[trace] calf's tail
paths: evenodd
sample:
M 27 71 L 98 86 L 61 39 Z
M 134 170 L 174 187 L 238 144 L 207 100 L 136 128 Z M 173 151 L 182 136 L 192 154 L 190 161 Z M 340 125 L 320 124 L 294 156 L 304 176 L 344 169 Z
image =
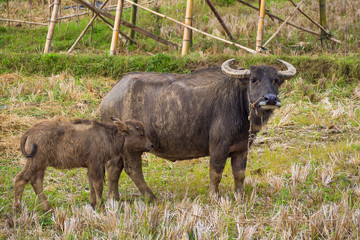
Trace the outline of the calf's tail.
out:
M 34 156 L 37 149 L 37 144 L 33 143 L 33 148 L 30 154 L 26 153 L 25 149 L 25 145 L 27 138 L 27 136 L 23 136 L 21 140 L 20 146 L 22 153 L 26 158 L 30 158 Z

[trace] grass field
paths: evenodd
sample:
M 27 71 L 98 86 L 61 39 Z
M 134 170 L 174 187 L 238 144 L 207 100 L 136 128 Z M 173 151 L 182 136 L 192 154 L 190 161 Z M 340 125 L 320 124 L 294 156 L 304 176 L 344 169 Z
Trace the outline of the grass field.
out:
M 112 32 L 104 23 L 96 22 L 91 43 L 87 33 L 73 55 L 64 54 L 87 23 L 89 17 L 81 17 L 79 23 L 64 21 L 56 27 L 51 54 L 42 55 L 47 27 L 0 23 L 0 239 L 360 239 L 360 57 L 359 53 L 360 1 L 335 0 L 328 4 L 328 28 L 343 44 L 337 45 L 326 43 L 323 47 L 318 38 L 286 26 L 269 46 L 272 56 L 251 56 L 235 49 L 194 33 L 194 44 L 186 58 L 152 40 L 136 35 L 139 45 L 121 43 L 120 56 L 107 56 Z M 220 187 L 220 200 L 210 200 L 208 196 L 209 177 L 208 158 L 173 163 L 149 154 L 143 154 L 143 168 L 146 181 L 158 198 L 154 204 L 147 204 L 127 174 L 123 173 L 120 180 L 120 202 L 106 201 L 104 208 L 94 211 L 89 204 L 89 188 L 85 169 L 62 170 L 48 169 L 45 176 L 44 186 L 52 211 L 43 213 L 39 201 L 30 185 L 25 188 L 22 213 L 13 211 L 14 193 L 14 177 L 23 168 L 25 160 L 20 151 L 19 142 L 22 134 L 38 120 L 60 118 L 98 118 L 97 109 L 102 99 L 121 76 L 128 72 L 143 71 L 186 73 L 208 66 L 217 66 L 227 59 L 235 56 L 242 66 L 257 64 L 269 64 L 280 66 L 275 59 L 280 58 L 290 62 L 297 68 L 298 74 L 282 86 L 279 97 L 283 105 L 259 134 L 249 153 L 244 195 L 235 197 L 230 163 L 226 165 Z M 239 43 L 250 47 L 255 45 L 257 14 L 233 0 L 213 0 Z M 182 28 L 140 10 L 138 25 L 176 43 L 181 43 Z M 194 2 L 194 27 L 225 38 L 225 34 L 203 0 Z M 33 0 L 33 19 L 29 19 L 26 1 L 10 1 L 10 18 L 38 21 L 47 21 L 39 0 Z M 184 19 L 185 1 L 173 0 L 151 0 L 149 7 L 180 20 Z M 293 9 L 287 0 L 267 0 L 267 7 L 271 12 L 285 18 Z M 318 1 L 306 1 L 302 9 L 317 20 Z M 265 31 L 266 39 L 275 31 L 280 23 L 267 19 Z M 315 30 L 299 13 L 292 21 L 300 25 Z M 0 18 L 7 18 L 6 1 L 0 0 Z M 71 0 L 62 0 L 63 6 L 72 4 Z M 129 18 L 130 10 L 126 9 L 124 17 Z M 249 0 L 252 4 L 257 5 L 259 1 Z M 71 14 L 63 9 L 62 15 Z M 108 193 L 105 185 L 104 196 Z
M 280 96 L 283 106 L 261 132 L 250 152 L 245 191 L 245 196 L 240 197 L 232 195 L 233 183 L 230 165 L 226 166 L 220 190 L 222 198 L 217 203 L 208 199 L 208 158 L 172 163 L 148 154 L 143 155 L 145 178 L 158 198 L 155 204 L 145 204 L 137 189 L 127 175 L 123 172 L 120 182 L 121 202 L 107 202 L 104 209 L 94 212 L 89 205 L 89 189 L 85 169 L 64 171 L 49 169 L 46 174 L 44 186 L 46 194 L 54 210 L 48 213 L 42 211 L 38 200 L 30 185 L 26 188 L 23 199 L 24 207 L 22 214 L 13 212 L 13 178 L 23 168 L 24 160 L 19 150 L 19 140 L 22 134 L 37 121 L 46 118 L 96 118 L 96 110 L 102 98 L 117 80 L 105 77 L 75 77 L 66 72 L 48 77 L 18 72 L 0 75 L 1 106 L 0 125 L 1 133 L 0 180 L 2 196 L 0 202 L 1 238 L 46 238 L 85 239 L 90 238 L 183 239 L 225 239 L 282 238 L 331 239 L 360 238 L 360 181 L 359 177 L 360 149 L 360 83 L 334 74 L 310 80 L 301 72 L 282 87 Z

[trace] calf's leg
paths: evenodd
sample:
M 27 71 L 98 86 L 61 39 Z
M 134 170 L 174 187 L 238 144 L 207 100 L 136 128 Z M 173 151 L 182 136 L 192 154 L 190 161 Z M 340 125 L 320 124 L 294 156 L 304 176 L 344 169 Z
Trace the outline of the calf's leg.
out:
M 45 169 L 40 169 L 42 170 L 39 170 L 31 177 L 30 182 L 35 192 L 39 199 L 41 204 L 44 211 L 49 211 L 50 209 L 50 207 L 46 197 L 43 191 L 43 182 L 45 171 Z
M 120 196 L 119 195 L 118 185 L 120 176 L 122 171 L 124 167 L 124 163 L 123 158 L 119 156 L 107 162 L 106 167 L 107 175 L 108 173 L 107 179 L 109 188 L 108 197 L 110 199 L 112 198 L 116 200 L 119 200 Z
M 95 209 L 96 207 L 96 198 L 94 185 L 94 181 L 93 179 L 89 177 L 89 173 L 88 175 L 88 180 L 90 189 L 90 193 L 89 202 L 91 206 Z
M 100 202 L 101 204 L 102 202 L 102 198 L 103 184 L 105 173 L 105 167 L 96 166 L 89 166 L 88 170 L 88 174 L 90 189 L 90 203 L 94 209 L 98 207 Z
M 156 197 L 145 182 L 142 169 L 142 162 L 141 155 L 132 155 L 128 156 L 125 156 L 124 161 L 125 171 L 130 177 L 147 201 L 151 202 L 153 201 L 157 198 Z
M 243 192 L 244 186 L 245 173 L 246 169 L 247 157 L 247 151 L 242 152 L 237 154 L 234 154 L 231 158 L 232 173 L 234 178 L 235 192 L 236 194 L 241 193 Z
M 35 159 L 28 159 L 26 163 L 24 169 L 21 171 L 16 175 L 14 184 L 15 198 L 14 207 L 18 209 L 19 208 L 21 207 L 21 203 L 22 197 L 23 192 L 26 185 L 30 180 L 32 176 L 33 176 L 35 172 L 31 163 L 29 162 L 31 161 L 35 161 Z

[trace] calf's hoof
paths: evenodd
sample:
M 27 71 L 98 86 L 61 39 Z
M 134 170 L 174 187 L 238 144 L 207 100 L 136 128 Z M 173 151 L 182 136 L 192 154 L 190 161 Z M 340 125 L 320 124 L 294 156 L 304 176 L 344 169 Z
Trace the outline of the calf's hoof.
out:
M 108 195 L 108 199 L 112 199 L 118 201 L 120 200 L 120 195 L 117 191 L 117 195 L 116 193 L 109 193 Z
M 45 207 L 42 207 L 43 211 L 46 212 L 52 211 L 52 208 L 49 206 Z
M 14 205 L 15 212 L 16 211 L 18 212 L 21 211 L 21 203 L 20 202 L 15 202 Z

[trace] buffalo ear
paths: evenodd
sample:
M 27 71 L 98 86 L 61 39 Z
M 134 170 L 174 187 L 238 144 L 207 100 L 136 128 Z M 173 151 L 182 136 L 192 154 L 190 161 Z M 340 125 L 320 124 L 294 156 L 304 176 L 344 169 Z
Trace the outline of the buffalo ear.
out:
M 120 120 L 114 117 L 111 117 L 111 119 L 113 122 L 113 123 L 118 129 L 122 134 L 128 134 L 128 128 L 126 124 Z

